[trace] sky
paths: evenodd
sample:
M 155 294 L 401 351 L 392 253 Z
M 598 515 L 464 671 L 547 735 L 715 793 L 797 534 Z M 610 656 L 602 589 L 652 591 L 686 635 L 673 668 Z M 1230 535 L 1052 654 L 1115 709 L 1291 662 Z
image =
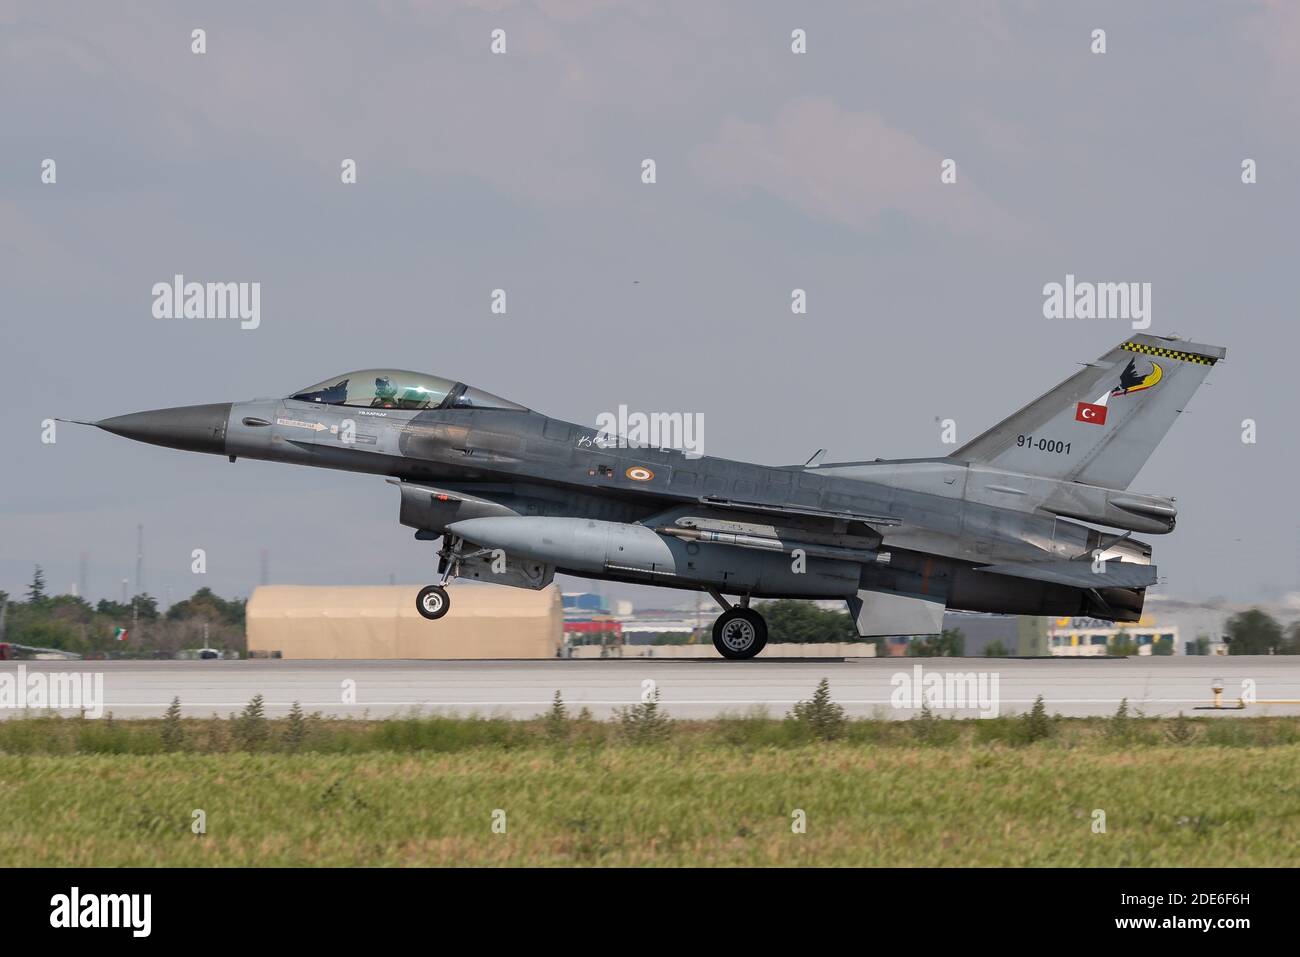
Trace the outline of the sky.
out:
M 136 526 L 144 525 L 143 589 L 176 601 L 202 586 L 244 596 L 260 581 L 264 548 L 271 583 L 421 583 L 434 579 L 434 551 L 397 523 L 398 493 L 381 478 L 171 451 L 64 424 L 45 442 L 49 417 L 94 419 L 151 408 L 282 395 L 354 368 L 406 367 L 468 382 L 550 415 L 587 425 L 616 408 L 701 414 L 707 454 L 777 465 L 801 462 L 824 446 L 828 461 L 947 455 L 940 422 L 952 418 L 962 444 L 1133 333 L 1127 319 L 1046 319 L 1043 286 L 1066 280 L 1151 283 L 1151 332 L 1226 346 L 1229 351 L 1131 487 L 1177 497 L 1181 516 L 1173 535 L 1152 538 L 1166 596 L 1271 601 L 1299 588 L 1295 237 L 1300 188 L 1300 3 L 822 3 L 574 1 L 376 3 L 0 3 L 0 448 L 0 589 L 20 594 L 40 563 L 54 591 L 68 591 L 82 573 L 91 600 L 135 590 Z M 153 285 L 179 274 L 193 281 L 261 283 L 260 323 L 153 318 Z M 206 574 L 192 573 L 192 549 L 206 550 Z M 506 314 L 491 312 L 492 290 L 506 290 Z M 792 290 L 806 290 L 807 313 L 792 313 Z M 655 605 L 659 596 L 628 587 L 618 592 Z M 956 182 L 940 182 L 943 161 L 955 162 Z M 1242 183 L 1244 160 L 1254 160 L 1257 182 Z

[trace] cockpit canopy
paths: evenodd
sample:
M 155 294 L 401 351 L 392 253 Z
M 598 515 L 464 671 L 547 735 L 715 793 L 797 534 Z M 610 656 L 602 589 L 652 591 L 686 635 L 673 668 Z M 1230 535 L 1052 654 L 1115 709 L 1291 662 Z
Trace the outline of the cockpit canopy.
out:
M 445 408 L 482 408 L 527 411 L 524 407 L 483 391 L 455 381 L 420 373 L 389 369 L 370 369 L 347 373 L 308 387 L 291 395 L 290 399 L 323 404 L 356 407 L 410 410 L 421 410 Z

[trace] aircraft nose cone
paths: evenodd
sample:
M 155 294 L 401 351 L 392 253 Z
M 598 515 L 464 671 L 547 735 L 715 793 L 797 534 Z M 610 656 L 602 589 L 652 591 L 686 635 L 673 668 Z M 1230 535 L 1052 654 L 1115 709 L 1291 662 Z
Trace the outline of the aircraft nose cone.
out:
M 227 426 L 233 403 L 219 403 L 154 410 L 122 415 L 94 422 L 97 427 L 114 434 L 139 441 L 182 450 L 224 454 L 225 450 Z

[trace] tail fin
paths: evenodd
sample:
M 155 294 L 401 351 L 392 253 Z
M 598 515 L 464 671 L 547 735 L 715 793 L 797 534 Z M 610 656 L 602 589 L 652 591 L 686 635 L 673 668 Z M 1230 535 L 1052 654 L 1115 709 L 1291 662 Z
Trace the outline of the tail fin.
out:
M 1214 364 L 1227 354 L 1224 348 L 1147 335 L 1137 335 L 1113 349 L 1059 385 L 953 453 L 950 458 L 986 464 L 1005 470 L 1118 489 L 1127 488 Z

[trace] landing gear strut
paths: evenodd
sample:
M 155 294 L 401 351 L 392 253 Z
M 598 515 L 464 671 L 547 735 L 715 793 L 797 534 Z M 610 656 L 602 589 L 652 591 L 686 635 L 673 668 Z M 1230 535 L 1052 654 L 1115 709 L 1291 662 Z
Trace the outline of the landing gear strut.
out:
M 738 606 L 730 604 L 716 591 L 710 592 L 725 610 L 715 621 L 712 634 L 714 646 L 723 657 L 735 660 L 752 658 L 762 651 L 767 641 L 767 626 L 763 617 L 748 607 L 748 596 L 744 596 Z

